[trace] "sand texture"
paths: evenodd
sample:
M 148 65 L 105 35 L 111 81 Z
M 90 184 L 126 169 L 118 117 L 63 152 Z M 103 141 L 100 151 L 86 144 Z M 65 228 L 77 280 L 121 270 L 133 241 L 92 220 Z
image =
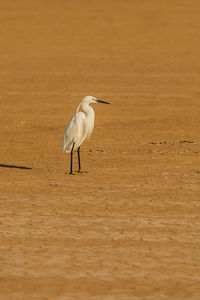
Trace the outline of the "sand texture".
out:
M 99 1 L 85 0 L 66 1 L 62 0 L 20 0 L 16 1 L 2 0 L 0 4 L 0 114 L 0 179 L 0 300 L 39 299 L 70 300 L 74 299 L 93 300 L 196 300 L 200 299 L 200 78 L 200 2 L 185 0 L 103 0 Z M 65 127 L 82 99 L 85 95 L 92 95 L 100 99 L 111 102 L 111 105 L 93 104 L 96 114 L 94 134 L 81 147 L 83 174 L 69 175 L 69 156 L 61 152 L 61 145 Z M 74 153 L 74 166 L 77 170 L 77 154 Z

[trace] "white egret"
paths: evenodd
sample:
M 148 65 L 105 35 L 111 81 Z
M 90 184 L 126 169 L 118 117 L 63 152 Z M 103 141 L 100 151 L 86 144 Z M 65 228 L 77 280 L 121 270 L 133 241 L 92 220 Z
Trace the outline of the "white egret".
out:
M 69 122 L 65 130 L 62 146 L 62 148 L 63 152 L 67 153 L 71 152 L 71 157 L 70 174 L 73 174 L 73 152 L 77 147 L 78 161 L 79 167 L 78 172 L 81 172 L 80 155 L 80 147 L 83 142 L 85 139 L 90 137 L 92 133 L 94 127 L 94 123 L 95 115 L 93 108 L 88 104 L 93 103 L 98 103 L 111 104 L 108 102 L 104 102 L 106 101 L 99 100 L 92 96 L 86 96 L 79 105 L 75 113 Z M 79 111 L 79 110 L 81 106 L 83 111 Z

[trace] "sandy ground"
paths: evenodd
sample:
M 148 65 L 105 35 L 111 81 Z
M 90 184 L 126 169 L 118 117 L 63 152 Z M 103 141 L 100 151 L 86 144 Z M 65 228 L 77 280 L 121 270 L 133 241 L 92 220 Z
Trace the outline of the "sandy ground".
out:
M 200 141 L 200 2 L 196 0 L 154 0 L 100 1 L 84 0 L 66 1 L 62 0 L 46 1 L 9 0 L 0 2 L 0 100 L 1 106 L 0 129 L 1 144 L 0 161 L 1 182 L 0 203 L 1 207 L 0 222 L 0 299 L 107 299 L 146 299 L 151 300 L 180 299 L 195 300 L 200 299 Z M 69 168 L 69 158 L 60 151 L 65 127 L 82 98 L 88 94 L 113 103 L 109 106 L 99 104 L 93 105 L 96 113 L 95 129 L 92 138 L 84 143 L 81 149 L 82 166 L 86 173 L 74 176 L 65 173 Z M 77 156 L 75 162 L 77 169 Z

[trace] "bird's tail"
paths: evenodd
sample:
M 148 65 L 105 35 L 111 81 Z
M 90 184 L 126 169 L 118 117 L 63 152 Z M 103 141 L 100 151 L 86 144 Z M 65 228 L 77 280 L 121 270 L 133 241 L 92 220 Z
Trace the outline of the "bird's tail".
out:
M 63 138 L 62 144 L 62 148 L 61 148 L 64 153 L 65 151 L 65 138 Z

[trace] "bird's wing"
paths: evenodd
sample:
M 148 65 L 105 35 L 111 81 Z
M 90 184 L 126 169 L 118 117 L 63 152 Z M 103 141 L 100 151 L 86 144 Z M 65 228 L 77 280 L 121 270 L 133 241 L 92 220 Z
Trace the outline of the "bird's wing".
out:
M 72 148 L 74 141 L 75 143 L 75 148 L 79 146 L 80 142 L 82 142 L 84 134 L 85 120 L 85 113 L 81 112 L 76 112 L 69 122 L 65 130 L 62 147 L 62 150 L 65 152 L 70 152 Z

